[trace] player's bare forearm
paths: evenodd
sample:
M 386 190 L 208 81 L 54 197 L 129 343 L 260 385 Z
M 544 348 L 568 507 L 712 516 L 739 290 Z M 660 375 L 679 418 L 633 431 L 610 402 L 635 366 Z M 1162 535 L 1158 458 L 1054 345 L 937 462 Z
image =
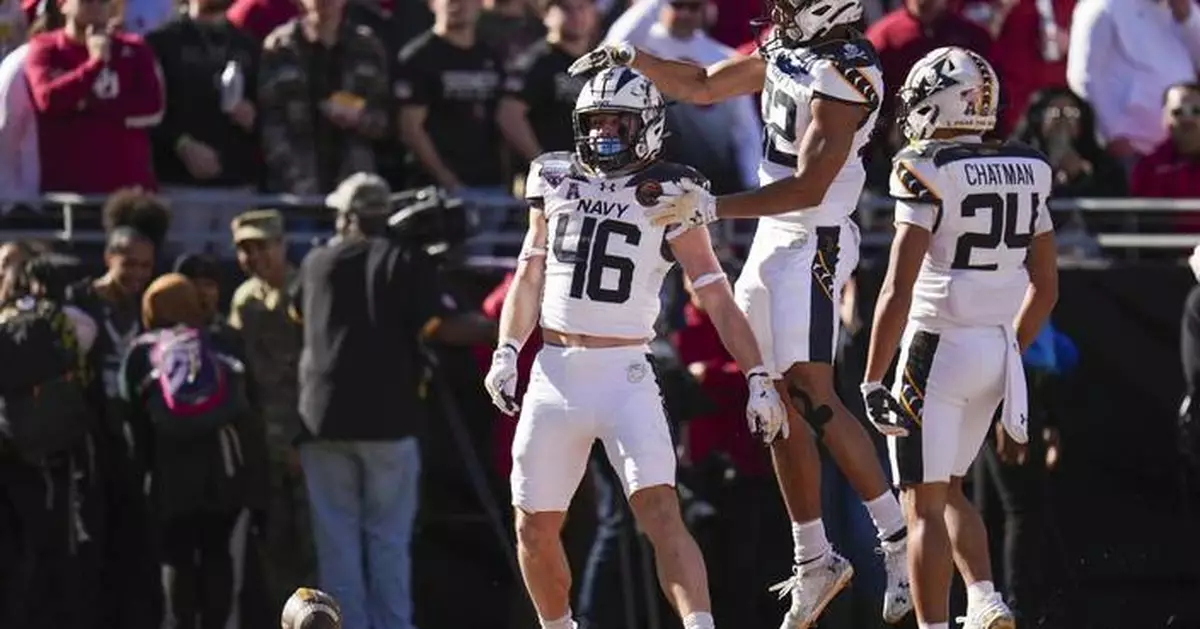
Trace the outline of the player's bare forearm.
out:
M 527 233 L 512 285 L 502 307 L 498 337 L 503 341 L 514 341 L 523 345 L 536 325 L 540 314 L 541 299 L 545 280 L 546 247 L 547 241 L 545 214 L 535 209 L 530 211 L 530 227 Z
M 648 77 L 664 95 L 670 98 L 696 104 L 712 104 L 736 96 L 753 94 L 761 90 L 765 77 L 766 64 L 760 57 L 752 56 L 737 57 L 721 61 L 706 68 L 689 62 L 665 60 L 638 49 L 631 67 Z
M 1026 263 L 1030 281 L 1030 285 L 1014 323 L 1018 343 L 1022 352 L 1030 346 L 1051 314 L 1058 298 L 1057 250 L 1052 231 L 1034 236 L 1028 251 Z
M 912 303 L 913 287 L 928 249 L 931 236 L 930 232 L 918 226 L 903 222 L 898 224 L 889 255 L 888 268 L 876 307 L 864 378 L 865 382 L 880 382 L 887 371 L 904 331 Z
M 769 216 L 816 207 L 822 203 L 829 187 L 847 161 L 859 123 L 867 111 L 863 106 L 817 98 L 812 103 L 812 122 L 806 129 L 798 147 L 797 168 L 794 176 L 777 181 L 755 190 L 717 198 L 716 215 L 720 218 L 748 218 Z
M 723 344 L 734 358 L 743 373 L 763 364 L 757 342 L 745 316 L 737 307 L 727 281 L 722 281 L 702 288 L 696 291 L 702 306 L 710 318 Z
M 880 294 L 875 310 L 864 378 L 864 382 L 880 382 L 887 372 L 901 339 L 907 320 L 912 298 L 911 290 L 896 292 L 892 286 L 885 286 Z
M 413 152 L 418 161 L 433 178 L 443 187 L 454 187 L 457 183 L 457 176 L 443 162 L 432 139 L 425 130 L 424 125 L 428 110 L 425 106 L 401 106 L 398 125 L 402 142 Z

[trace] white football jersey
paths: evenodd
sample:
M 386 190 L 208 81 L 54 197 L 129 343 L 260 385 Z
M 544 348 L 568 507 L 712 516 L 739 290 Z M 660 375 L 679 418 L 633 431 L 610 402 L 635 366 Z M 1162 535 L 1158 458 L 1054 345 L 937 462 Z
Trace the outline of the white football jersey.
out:
M 678 181 L 687 178 L 707 188 L 709 182 L 693 168 L 659 160 L 635 173 L 611 178 L 590 176 L 577 166 L 572 152 L 550 152 L 532 161 L 525 188 L 525 198 L 540 203 L 547 220 L 548 232 L 545 280 L 541 309 L 541 326 L 566 333 L 635 339 L 652 339 L 660 307 L 660 294 L 664 276 L 675 262 L 665 236 L 667 229 L 650 224 L 645 210 L 658 204 L 664 190 L 678 192 Z
M 761 111 L 765 129 L 764 154 L 759 170 L 760 185 L 766 185 L 795 175 L 800 142 L 812 121 L 811 103 L 816 97 L 865 105 L 869 111 L 856 133 L 847 160 L 828 188 L 819 209 L 788 212 L 771 219 L 808 224 L 839 221 L 854 212 L 866 180 L 862 156 L 875 126 L 884 86 L 879 59 L 872 45 L 865 39 L 828 41 L 811 48 L 775 48 L 766 54 L 766 76 L 761 98 Z
M 1054 230 L 1047 204 L 1053 181 L 1053 172 L 1044 155 L 1026 145 L 970 142 L 924 141 L 908 146 L 894 157 L 889 193 L 896 198 L 895 221 L 920 226 L 932 234 L 929 248 L 915 285 L 910 319 L 929 329 L 963 326 L 1011 325 L 1029 287 L 1025 258 L 1033 236 Z

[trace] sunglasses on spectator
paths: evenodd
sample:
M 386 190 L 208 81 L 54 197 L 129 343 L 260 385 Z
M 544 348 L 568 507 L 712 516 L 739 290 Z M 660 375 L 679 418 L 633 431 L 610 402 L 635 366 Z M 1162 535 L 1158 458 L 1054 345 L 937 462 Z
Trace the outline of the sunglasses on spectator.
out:
M 675 10 L 698 11 L 702 9 L 703 2 L 674 1 L 669 4 Z
M 1169 111 L 1170 115 L 1175 118 L 1192 117 L 1196 117 L 1200 116 L 1200 104 L 1193 104 L 1189 105 L 1185 105 L 1174 108 Z
M 1061 107 L 1048 107 L 1045 112 L 1045 116 L 1050 119 L 1066 118 L 1072 120 L 1079 120 L 1081 113 L 1079 108 L 1071 106 Z

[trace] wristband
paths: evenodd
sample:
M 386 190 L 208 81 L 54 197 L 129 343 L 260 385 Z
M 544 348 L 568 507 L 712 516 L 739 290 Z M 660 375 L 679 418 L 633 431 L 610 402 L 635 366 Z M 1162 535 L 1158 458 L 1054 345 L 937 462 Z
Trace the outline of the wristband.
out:
M 761 376 L 771 380 L 770 375 L 767 369 L 762 364 L 751 369 L 746 372 L 746 376 L 747 380 L 753 377 L 757 377 Z
M 884 388 L 881 382 L 877 381 L 873 381 L 869 382 L 864 382 L 860 384 L 860 393 L 865 395 L 877 389 L 882 389 Z
M 498 344 L 496 349 L 499 351 L 505 348 L 512 349 L 513 353 L 519 355 L 523 344 L 516 340 L 511 338 L 501 339 Z

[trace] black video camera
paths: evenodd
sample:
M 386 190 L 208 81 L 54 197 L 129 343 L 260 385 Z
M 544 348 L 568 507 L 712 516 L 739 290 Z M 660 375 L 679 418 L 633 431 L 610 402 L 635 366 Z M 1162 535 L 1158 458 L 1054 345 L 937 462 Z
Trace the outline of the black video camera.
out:
M 469 235 L 468 220 L 464 203 L 440 188 L 432 186 L 401 193 L 393 197 L 393 203 L 399 208 L 387 220 L 389 237 L 405 246 L 422 248 L 431 257 L 441 257 L 466 241 Z

